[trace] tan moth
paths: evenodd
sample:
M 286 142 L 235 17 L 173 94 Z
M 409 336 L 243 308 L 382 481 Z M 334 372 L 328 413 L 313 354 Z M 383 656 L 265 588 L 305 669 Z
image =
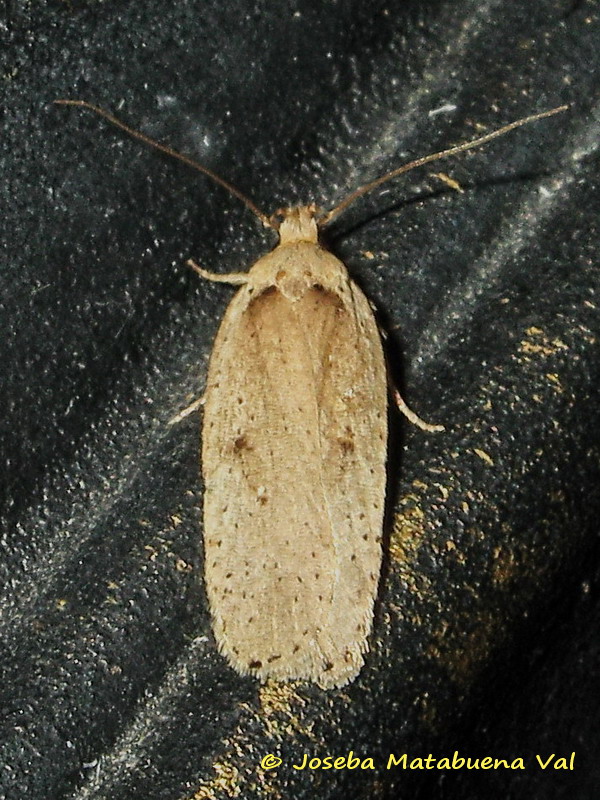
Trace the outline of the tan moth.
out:
M 282 210 L 269 217 L 234 187 L 207 168 L 132 129 L 108 113 L 83 101 L 59 100 L 63 104 L 90 108 L 133 136 L 200 170 L 241 199 L 265 224 L 279 232 L 279 244 L 244 273 L 214 274 L 188 262 L 202 277 L 239 286 L 222 320 L 211 356 L 204 400 L 202 467 L 205 486 L 204 505 L 205 582 L 218 648 L 238 672 L 265 678 L 311 680 L 328 689 L 352 682 L 362 667 L 368 646 L 382 557 L 381 539 L 385 498 L 387 434 L 387 375 L 381 340 L 370 305 L 341 262 L 319 243 L 319 231 L 358 197 L 410 169 L 481 145 L 515 128 L 564 110 L 565 106 L 521 119 L 475 140 L 410 162 L 358 189 L 329 212 L 321 212 L 313 205 Z M 397 405 L 409 419 L 428 431 L 442 429 L 419 420 L 394 390 Z

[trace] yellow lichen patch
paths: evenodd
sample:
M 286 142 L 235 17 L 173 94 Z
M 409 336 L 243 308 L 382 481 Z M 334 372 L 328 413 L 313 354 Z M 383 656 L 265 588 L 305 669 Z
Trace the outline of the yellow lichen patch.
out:
M 239 783 L 240 774 L 237 768 L 230 763 L 225 761 L 213 763 L 213 768 L 216 774 L 214 778 L 201 786 L 192 796 L 192 800 L 217 800 L 224 797 L 233 798 L 241 796 L 242 789 Z
M 303 726 L 296 712 L 296 708 L 301 708 L 306 705 L 305 700 L 296 692 L 294 683 L 283 683 L 269 678 L 259 689 L 259 699 L 262 712 L 260 719 L 265 726 L 269 737 L 280 740 L 286 737 L 291 737 L 297 733 L 312 739 L 312 731 Z
M 509 582 L 518 574 L 519 570 L 522 566 L 521 560 L 515 557 L 515 553 L 504 546 L 496 546 L 493 551 L 493 559 L 491 571 L 491 578 L 495 585 L 503 585 Z
M 401 564 L 414 559 L 420 541 L 423 535 L 425 515 L 418 502 L 417 496 L 413 494 L 408 494 L 399 502 L 403 510 L 395 516 L 394 523 L 389 542 L 389 555 L 393 561 Z
M 546 377 L 556 392 L 561 394 L 564 392 L 564 388 L 561 382 L 559 375 L 555 373 L 546 373 Z
M 451 177 L 445 173 L 441 172 L 437 173 L 431 173 L 432 177 L 434 177 L 440 180 L 448 186 L 459 193 L 464 193 L 464 190 L 459 182 Z
M 490 455 L 487 452 L 477 448 L 473 448 L 473 452 L 482 460 L 490 466 L 494 466 L 494 462 Z
M 568 345 L 558 338 L 551 339 L 545 335 L 544 331 L 536 327 L 532 326 L 525 330 L 526 338 L 521 341 L 519 349 L 520 353 L 529 356 L 538 356 L 549 357 L 553 356 L 560 351 L 564 351 L 569 349 Z

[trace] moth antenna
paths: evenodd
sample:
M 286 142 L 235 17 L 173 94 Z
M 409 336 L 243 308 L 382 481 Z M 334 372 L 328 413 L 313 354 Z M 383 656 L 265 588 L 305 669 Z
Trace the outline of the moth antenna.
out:
M 220 185 L 244 203 L 249 210 L 259 218 L 266 227 L 272 228 L 273 226 L 268 215 L 264 213 L 246 196 L 237 188 L 208 168 L 190 158 L 130 127 L 113 115 L 99 107 L 82 100 L 56 99 L 55 104 L 75 106 L 85 108 L 94 112 L 125 132 L 129 135 L 162 152 L 181 161 L 204 174 Z
M 319 226 L 323 227 L 329 223 L 357 199 L 382 184 L 416 168 L 440 159 L 481 146 L 492 140 L 505 134 L 514 129 L 569 109 L 569 105 L 563 105 L 550 110 L 522 118 L 504 126 L 488 134 L 465 143 L 411 161 L 358 188 L 350 194 L 336 206 L 319 219 Z

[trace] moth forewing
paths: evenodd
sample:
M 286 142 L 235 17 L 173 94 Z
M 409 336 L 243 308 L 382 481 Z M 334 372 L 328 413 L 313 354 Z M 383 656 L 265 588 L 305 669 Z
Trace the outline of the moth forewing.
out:
M 204 509 L 206 584 L 218 646 L 238 671 L 264 677 L 310 679 L 325 687 L 344 685 L 361 669 L 371 627 L 381 562 L 381 535 L 384 508 L 387 425 L 386 402 L 386 373 L 381 343 L 370 306 L 360 289 L 351 281 L 343 264 L 318 244 L 316 226 L 310 208 L 290 210 L 280 227 L 281 244 L 251 267 L 247 283 L 236 293 L 222 321 L 210 360 L 204 413 L 202 461 L 205 486 Z

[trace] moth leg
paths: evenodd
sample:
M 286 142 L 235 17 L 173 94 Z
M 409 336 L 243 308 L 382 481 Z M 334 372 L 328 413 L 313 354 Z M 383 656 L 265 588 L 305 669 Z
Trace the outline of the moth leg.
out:
M 242 285 L 248 283 L 248 274 L 243 272 L 230 273 L 224 274 L 211 272 L 204 269 L 198 265 L 190 258 L 186 263 L 189 266 L 203 278 L 210 281 L 228 283 L 234 285 Z
M 196 411 L 204 404 L 205 400 L 205 395 L 202 395 L 181 411 L 172 418 L 168 420 L 167 425 L 172 425 L 176 424 L 180 422 L 185 418 Z
M 248 278 L 247 273 L 231 273 L 227 274 L 215 273 L 205 270 L 198 265 L 190 258 L 186 263 L 203 278 L 215 282 L 222 282 L 237 285 L 242 285 L 248 282 Z M 205 396 L 202 395 L 168 421 L 168 425 L 176 424 L 180 422 L 185 418 L 199 409 L 205 403 Z
M 393 380 L 388 360 L 386 359 L 386 363 L 388 386 L 393 398 L 395 404 L 400 412 L 412 423 L 421 429 L 428 432 L 440 432 L 446 430 L 444 425 L 428 423 L 422 419 L 413 411 L 408 406 L 402 397 Z M 381 337 L 384 342 L 388 339 L 387 332 L 382 328 L 378 326 Z
M 394 401 L 401 413 L 405 415 L 407 419 L 421 429 L 430 432 L 439 432 L 445 430 L 445 425 L 431 424 L 424 421 L 413 411 L 406 404 L 397 388 L 393 386 L 391 388 Z

